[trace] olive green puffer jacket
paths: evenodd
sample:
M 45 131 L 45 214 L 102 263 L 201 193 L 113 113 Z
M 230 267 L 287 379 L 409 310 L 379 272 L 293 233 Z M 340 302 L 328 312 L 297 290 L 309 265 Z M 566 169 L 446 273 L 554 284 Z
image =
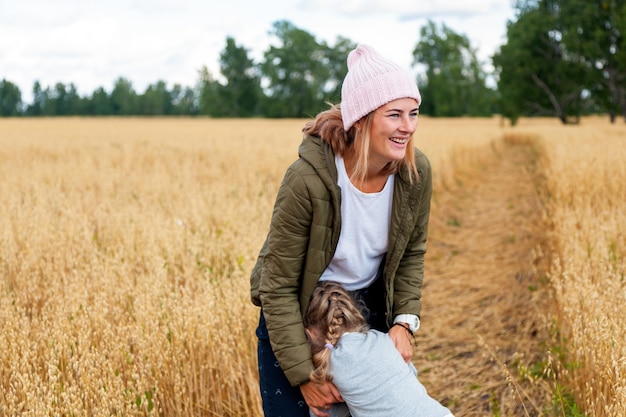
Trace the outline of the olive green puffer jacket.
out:
M 311 295 L 320 277 L 332 259 L 338 241 L 341 228 L 340 202 L 341 198 L 333 152 L 330 146 L 319 137 L 305 136 L 299 148 L 299 159 L 290 166 L 281 183 L 273 211 L 269 233 L 251 275 L 251 299 L 254 304 L 262 307 L 273 351 L 291 385 L 297 386 L 307 382 L 312 368 L 311 354 L 302 323 L 302 318 L 308 307 Z M 416 148 L 415 159 L 420 179 L 411 184 L 408 179 L 408 170 L 404 167 L 396 176 L 393 197 L 388 249 L 383 272 L 387 305 L 386 317 L 389 326 L 397 314 L 420 314 L 424 263 L 432 187 L 430 163 L 424 154 Z

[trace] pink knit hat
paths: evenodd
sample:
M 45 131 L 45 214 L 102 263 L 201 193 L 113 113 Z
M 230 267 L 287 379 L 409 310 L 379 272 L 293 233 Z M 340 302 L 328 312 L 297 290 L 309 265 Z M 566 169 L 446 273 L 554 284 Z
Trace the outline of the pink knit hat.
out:
M 402 98 L 413 98 L 417 100 L 418 106 L 421 102 L 421 97 L 415 81 L 408 72 L 379 54 L 371 46 L 362 44 L 350 52 L 347 59 L 348 71 L 342 86 L 342 93 L 341 110 L 344 128 L 347 132 L 352 125 L 364 116 L 391 101 Z

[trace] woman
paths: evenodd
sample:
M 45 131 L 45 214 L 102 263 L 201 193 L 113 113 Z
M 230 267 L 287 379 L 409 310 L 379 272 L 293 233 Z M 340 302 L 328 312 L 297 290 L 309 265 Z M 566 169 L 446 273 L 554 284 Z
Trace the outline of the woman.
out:
M 408 334 L 418 329 L 431 193 L 431 169 L 427 157 L 413 146 L 413 134 L 416 129 L 421 96 L 411 75 L 367 45 L 360 45 L 348 55 L 348 72 L 343 82 L 341 104 L 321 113 L 304 127 L 304 137 L 299 149 L 299 159 L 289 167 L 279 189 L 272 216 L 269 232 L 251 276 L 251 297 L 254 304 L 262 308 L 257 330 L 260 385 L 265 416 L 307 416 L 310 408 L 316 416 L 326 416 L 333 403 L 343 401 L 332 381 L 320 385 L 310 382 L 309 377 L 313 364 L 302 321 L 314 289 L 320 280 L 336 280 L 366 304 L 370 312 L 368 322 L 372 328 L 387 332 L 406 362 L 412 358 L 412 344 Z
M 388 335 L 369 328 L 359 307 L 353 298 L 339 283 L 331 281 L 321 281 L 314 291 L 304 322 L 305 331 L 310 342 L 314 367 L 310 377 L 311 381 L 318 384 L 331 380 L 340 392 L 346 404 L 336 404 L 329 413 L 333 417 L 453 417 L 450 411 L 428 395 L 427 391 L 417 378 L 417 371 L 411 362 L 405 363 Z

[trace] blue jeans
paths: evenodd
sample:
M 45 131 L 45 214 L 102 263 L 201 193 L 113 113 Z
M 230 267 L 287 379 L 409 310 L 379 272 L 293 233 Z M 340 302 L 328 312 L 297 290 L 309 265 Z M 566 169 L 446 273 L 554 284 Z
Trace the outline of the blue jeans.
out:
M 260 388 L 263 406 L 264 417 L 309 417 L 309 409 L 301 393 L 300 388 L 291 386 L 280 366 L 272 350 L 262 310 L 261 309 L 259 324 L 256 331 L 258 339 L 258 366 L 260 381 Z

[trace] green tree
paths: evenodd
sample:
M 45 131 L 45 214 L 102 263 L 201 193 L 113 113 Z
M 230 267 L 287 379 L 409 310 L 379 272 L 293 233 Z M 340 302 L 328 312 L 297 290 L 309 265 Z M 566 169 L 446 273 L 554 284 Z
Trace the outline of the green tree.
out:
M 198 111 L 197 95 L 193 88 L 189 87 L 184 87 L 179 84 L 174 84 L 171 92 L 173 108 L 173 114 L 180 115 L 195 115 Z
M 611 122 L 615 121 L 616 115 L 620 114 L 626 119 L 626 0 L 597 0 L 593 1 L 583 0 L 554 0 L 558 8 L 562 31 L 563 42 L 571 58 L 588 70 L 589 76 L 585 84 L 590 91 L 592 97 L 602 110 L 608 112 Z
M 501 99 L 502 114 L 514 124 L 520 116 L 557 116 L 563 124 L 577 122 L 585 105 L 584 94 L 585 70 L 576 60 L 572 60 L 562 41 L 563 33 L 558 16 L 559 6 L 550 1 L 518 1 L 518 20 L 507 24 L 507 41 L 494 56 L 493 60 L 498 79 L 498 88 Z
M 341 89 L 344 78 L 348 71 L 347 64 L 347 57 L 350 51 L 357 47 L 356 43 L 344 37 L 338 36 L 333 47 L 328 46 L 324 57 L 323 64 L 328 70 L 328 75 L 324 86 L 325 100 L 331 103 L 339 103 L 341 99 Z
M 82 113 L 81 109 L 82 105 L 80 96 L 78 94 L 76 86 L 71 82 L 67 87 L 65 84 L 58 82 L 52 89 L 48 88 L 45 91 L 46 97 L 44 109 L 44 113 L 48 115 L 60 116 L 77 115 Z
M 0 116 L 4 117 L 11 116 L 17 116 L 21 114 L 22 110 L 22 103 L 21 92 L 18 86 L 7 80 L 3 79 L 0 83 Z
M 139 96 L 140 109 L 140 113 L 144 115 L 167 115 L 172 114 L 173 110 L 172 98 L 171 94 L 168 90 L 165 81 L 160 80 L 153 84 L 149 85 L 143 95 Z
M 265 91 L 267 97 L 264 107 L 264 115 L 271 117 L 309 117 L 314 115 L 324 108 L 327 100 L 326 83 L 330 76 L 330 70 L 325 64 L 328 57 L 328 45 L 318 43 L 313 35 L 296 27 L 288 21 L 279 21 L 274 23 L 271 33 L 278 42 L 277 46 L 272 45 L 264 54 L 264 61 L 261 65 L 261 72 L 267 83 Z
M 113 115 L 135 115 L 139 113 L 138 104 L 138 97 L 132 86 L 132 82 L 120 76 L 116 81 L 110 97 L 112 112 Z
M 422 64 L 425 68 L 425 75 L 419 76 L 419 83 L 421 91 L 425 99 L 420 111 L 433 116 L 483 116 L 490 115 L 492 111 L 492 98 L 495 93 L 486 86 L 486 74 L 476 55 L 476 50 L 472 48 L 468 38 L 464 35 L 458 34 L 444 24 L 439 27 L 432 21 L 428 21 L 420 30 L 420 40 L 413 50 L 414 64 Z
M 221 104 L 216 109 L 218 116 L 235 117 L 249 117 L 256 114 L 262 94 L 260 83 L 260 79 L 253 61 L 249 58 L 247 49 L 237 46 L 233 38 L 227 36 L 226 45 L 220 56 L 220 68 L 222 76 L 225 78 L 225 85 L 220 84 L 216 86 L 217 97 Z
M 43 102 L 42 111 L 42 116 L 53 116 L 57 115 L 57 100 L 55 95 L 56 93 L 54 89 L 48 86 L 43 89 L 42 93 L 43 97 L 42 104 Z
M 198 89 L 200 92 L 199 96 L 198 113 L 204 115 L 211 115 L 209 116 L 219 115 L 221 111 L 220 107 L 218 91 L 220 85 L 206 66 L 203 66 L 199 71 Z
M 26 114 L 33 116 L 41 116 L 43 113 L 43 109 L 45 105 L 45 95 L 42 89 L 41 85 L 39 81 L 35 81 L 32 90 L 33 100 L 32 104 L 27 106 Z
M 100 116 L 108 116 L 113 114 L 113 108 L 111 98 L 103 87 L 99 87 L 94 91 L 89 100 L 89 114 Z

